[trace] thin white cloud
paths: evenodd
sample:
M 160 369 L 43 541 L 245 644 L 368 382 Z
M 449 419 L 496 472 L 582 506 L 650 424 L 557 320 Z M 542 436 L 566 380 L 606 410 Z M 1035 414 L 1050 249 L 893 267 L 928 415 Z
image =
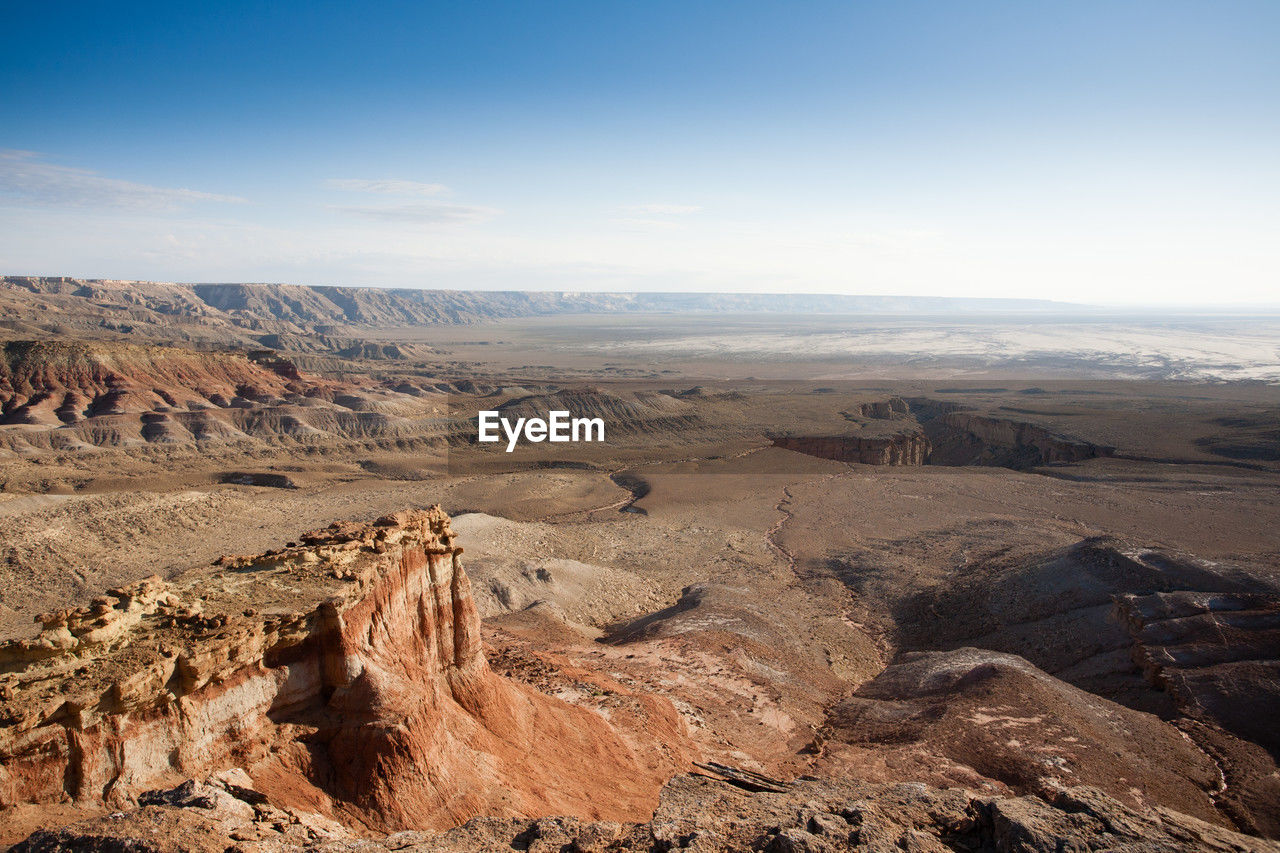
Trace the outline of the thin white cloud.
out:
M 444 194 L 449 191 L 448 187 L 437 183 L 428 183 L 395 179 L 330 179 L 325 182 L 326 187 L 344 191 L 407 196 L 435 196 Z
M 440 201 L 406 201 L 398 204 L 330 205 L 329 209 L 340 214 L 383 222 L 427 225 L 473 223 L 487 221 L 502 212 L 489 207 Z M 352 192 L 413 198 L 439 196 L 450 192 L 449 188 L 441 184 L 394 179 L 330 179 L 325 182 L 327 188 Z
M 647 229 L 670 230 L 680 227 L 677 223 L 670 220 L 657 219 L 638 217 L 623 217 L 610 220 L 614 223 L 632 229 L 649 230 Z
M 36 152 L 0 149 L 0 202 L 56 207 L 110 208 L 144 211 L 169 211 L 189 204 L 203 202 L 244 203 L 243 198 L 188 189 L 160 187 L 101 176 L 94 171 L 45 162 Z
M 663 216 L 682 216 L 700 212 L 703 208 L 698 205 L 674 204 L 653 203 L 627 206 L 623 210 L 630 213 Z
M 425 202 L 395 205 L 343 206 L 331 205 L 329 209 L 345 215 L 385 222 L 393 222 L 413 224 L 454 224 L 483 222 L 501 214 L 499 210 L 483 206 L 435 202 Z

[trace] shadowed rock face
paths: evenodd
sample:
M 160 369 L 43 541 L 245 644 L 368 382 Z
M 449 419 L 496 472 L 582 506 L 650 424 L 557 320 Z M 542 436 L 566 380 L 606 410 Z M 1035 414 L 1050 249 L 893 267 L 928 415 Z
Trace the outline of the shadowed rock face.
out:
M 612 819 L 640 819 L 653 809 L 660 785 L 682 762 L 679 726 L 669 704 L 646 696 L 633 731 L 615 730 L 604 718 L 499 678 L 490 670 L 480 643 L 479 619 L 447 515 L 437 509 L 388 516 L 370 525 L 340 524 L 303 536 L 302 544 L 254 557 L 222 559 L 219 572 L 172 590 L 156 577 L 83 608 L 42 616 L 45 629 L 36 639 L 0 645 L 6 715 L 0 733 L 0 805 L 74 800 L 78 804 L 128 805 L 144 790 L 229 768 L 246 768 L 254 784 L 278 803 L 343 818 L 348 824 L 387 828 L 451 826 L 475 814 L 522 815 L 569 813 Z M 593 782 L 601 773 L 613 781 L 605 793 Z M 659 752 L 649 741 L 657 736 L 675 749 Z
M 1119 597 L 1115 608 L 1134 639 L 1133 656 L 1151 683 L 1168 691 L 1188 712 L 1217 721 L 1227 729 L 1268 749 L 1273 756 L 1280 756 L 1280 735 L 1272 715 L 1280 705 L 1280 596 L 1273 592 L 1218 593 L 1181 590 Z
M 1115 449 L 1054 433 L 1043 427 L 1026 422 L 982 416 L 965 412 L 949 412 L 926 421 L 923 428 L 934 445 L 929 460 L 930 464 L 947 465 L 989 465 L 1014 468 L 1027 468 L 1039 465 L 1071 462 L 1111 455 Z
M 916 432 L 904 432 L 895 435 L 880 437 L 842 436 L 813 436 L 777 437 L 772 440 L 774 446 L 807 454 L 813 456 L 840 461 L 876 465 L 924 465 L 930 454 L 930 442 L 923 434 Z
M 1022 469 L 1051 464 L 1070 463 L 1114 454 L 1115 449 L 1055 433 L 1039 425 L 955 410 L 955 405 L 922 398 L 913 400 L 914 408 L 898 396 L 887 400 L 868 402 L 841 414 L 864 430 L 870 425 L 870 434 L 780 436 L 772 439 L 774 446 L 837 461 L 876 465 L 902 465 L 993 466 Z M 883 421 L 898 422 L 897 432 L 884 432 Z
M 1080 742 L 1068 750 L 1076 755 L 1056 776 L 1078 775 L 1123 800 L 1128 786 L 1111 773 L 1110 750 L 1120 755 L 1141 741 L 1141 755 L 1122 761 L 1127 780 L 1142 778 L 1144 791 L 1165 791 L 1163 802 L 1203 817 L 1210 802 L 1239 826 L 1273 837 L 1280 828 L 1280 789 L 1274 769 L 1278 746 L 1272 721 L 1278 702 L 1277 593 L 1259 570 L 1099 537 L 1036 555 L 999 553 L 958 564 L 937 582 L 901 598 L 884 597 L 869 566 L 845 568 L 850 583 L 893 615 L 900 648 L 912 650 L 833 712 L 834 737 L 868 744 L 883 741 L 918 744 L 909 751 L 941 749 L 960 763 L 1025 790 L 1038 791 L 1040 775 L 1028 745 L 1050 748 L 1046 755 L 1065 755 L 1063 743 L 1046 742 L 1046 719 Z M 931 700 L 917 695 L 923 686 L 902 674 L 924 671 L 926 661 L 973 661 L 973 674 Z M 997 725 L 1019 748 L 1007 749 L 1007 740 L 986 741 L 989 726 L 974 723 L 994 716 L 1007 718 Z M 984 709 L 965 717 L 963 706 L 979 698 L 1011 709 L 997 714 Z M 1207 778 L 1202 749 L 1218 767 Z M 1123 735 L 1108 721 L 1132 719 Z M 1186 778 L 1173 786 L 1167 776 L 1171 768 Z M 1197 799 L 1186 780 L 1208 793 Z M 1153 764 L 1142 756 L 1170 756 Z M 1092 750 L 1105 744 L 1103 761 Z M 1142 730 L 1156 740 L 1140 741 Z M 1036 719 L 1034 727 L 1015 722 Z M 1182 733 L 1158 720 L 1172 721 Z

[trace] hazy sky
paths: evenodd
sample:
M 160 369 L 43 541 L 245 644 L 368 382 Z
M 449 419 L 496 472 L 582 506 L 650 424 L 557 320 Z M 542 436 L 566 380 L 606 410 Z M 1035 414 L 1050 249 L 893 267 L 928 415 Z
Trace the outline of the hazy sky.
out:
M 129 278 L 482 288 L 786 291 L 1041 297 L 1103 302 L 1278 301 L 1280 290 L 1280 2 L 1034 2 L 785 2 L 620 0 L 405 3 L 260 2 L 239 3 L 9 2 L 0 7 L 0 272 Z

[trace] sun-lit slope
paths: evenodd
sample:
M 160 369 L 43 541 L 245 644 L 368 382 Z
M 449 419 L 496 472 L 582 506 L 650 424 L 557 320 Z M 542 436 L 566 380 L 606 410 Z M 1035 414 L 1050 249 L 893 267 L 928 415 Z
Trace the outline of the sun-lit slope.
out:
M 418 435 L 432 428 L 430 416 L 445 409 L 441 394 L 414 388 L 412 393 L 360 383 L 335 382 L 301 374 L 292 363 L 269 355 L 251 359 L 242 354 L 113 343 L 75 344 L 20 341 L 5 344 L 0 362 L 0 409 L 4 425 L 22 428 L 6 430 L 4 437 L 10 447 L 44 447 L 63 450 L 80 448 L 277 440 L 385 439 Z

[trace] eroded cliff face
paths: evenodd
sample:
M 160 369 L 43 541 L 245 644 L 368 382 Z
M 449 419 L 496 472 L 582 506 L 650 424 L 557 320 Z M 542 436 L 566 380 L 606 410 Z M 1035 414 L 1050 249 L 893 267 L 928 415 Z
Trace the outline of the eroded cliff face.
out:
M 816 457 L 848 462 L 876 465 L 923 465 L 928 460 L 931 448 L 929 440 L 920 432 L 904 432 L 882 437 L 840 436 L 793 436 L 777 437 L 772 440 L 774 446 L 807 454 Z
M 907 415 L 910 411 L 908 403 L 900 397 L 894 396 L 885 400 L 860 403 L 856 409 L 857 415 L 863 418 L 882 420 L 891 419 L 896 415 Z
M 1112 455 L 1113 448 L 1057 434 L 1036 424 L 963 412 L 949 412 L 926 422 L 925 430 L 934 444 L 930 464 L 955 465 L 989 465 L 1018 468 L 1047 464 L 1070 462 Z
M 253 557 L 233 557 L 173 588 L 156 577 L 114 592 L 89 607 L 42 615 L 44 629 L 36 639 L 0 645 L 0 690 L 5 716 L 0 722 L 0 805 L 70 802 L 85 806 L 132 804 L 141 791 L 241 767 L 274 803 L 341 818 L 346 823 L 380 830 L 449 827 L 477 814 L 520 816 L 571 814 L 593 819 L 640 820 L 652 813 L 661 783 L 689 762 L 678 717 L 667 701 L 638 695 L 611 720 L 496 676 L 487 664 L 480 635 L 480 622 L 448 516 L 437 508 L 385 517 L 371 524 L 334 524 L 280 550 Z M 607 791 L 594 781 L 609 778 Z
M 1280 596 L 1259 592 L 1203 592 L 1182 589 L 1116 597 L 1116 614 L 1133 639 L 1132 657 L 1151 683 L 1169 692 L 1182 708 L 1211 717 L 1235 733 L 1280 755 L 1280 735 L 1269 712 L 1280 705 Z M 1148 552 L 1137 559 L 1155 557 Z
M 1022 470 L 1048 464 L 1067 463 L 1113 455 L 1115 448 L 1058 433 L 1037 424 L 964 411 L 954 402 L 893 397 L 886 400 L 867 402 L 839 413 L 856 425 L 851 432 L 821 435 L 785 435 L 771 438 L 774 446 L 815 456 L 844 462 L 878 465 L 998 466 Z
M 860 403 L 840 412 L 844 419 L 857 426 L 849 428 L 856 431 L 834 434 L 774 436 L 771 441 L 774 446 L 816 457 L 851 463 L 898 466 L 927 464 L 932 445 L 912 416 L 909 404 L 901 397 L 893 396 L 886 399 Z

